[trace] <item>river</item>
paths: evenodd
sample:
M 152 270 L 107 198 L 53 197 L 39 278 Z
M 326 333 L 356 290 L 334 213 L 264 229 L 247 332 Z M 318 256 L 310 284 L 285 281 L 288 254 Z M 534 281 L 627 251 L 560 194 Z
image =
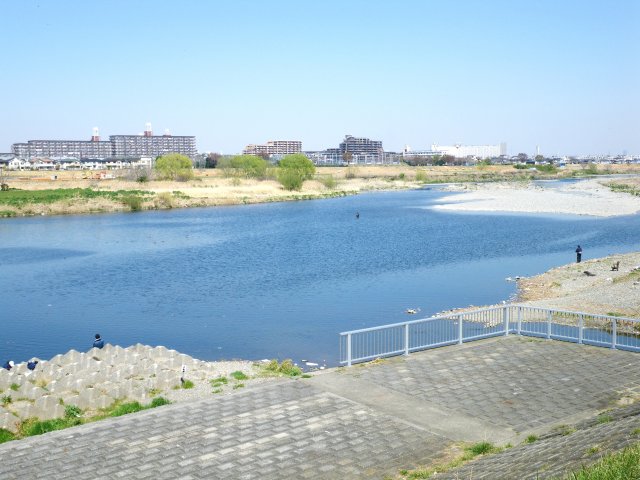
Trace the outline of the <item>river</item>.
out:
M 575 245 L 582 244 L 584 259 L 637 250 L 640 233 L 640 215 L 609 218 L 550 215 L 444 213 L 428 209 L 443 193 L 436 188 L 411 191 L 372 193 L 335 199 L 227 207 L 76 216 L 15 218 L 0 220 L 0 360 L 24 361 L 33 356 L 45 359 L 72 349 L 87 351 L 97 331 L 108 342 L 125 346 L 137 343 L 166 346 L 205 360 L 232 359 L 291 358 L 335 365 L 338 359 L 338 332 L 420 317 L 405 314 L 407 308 L 418 309 L 423 317 L 449 308 L 498 303 L 515 294 L 515 285 L 504 278 L 531 275 L 573 261 Z

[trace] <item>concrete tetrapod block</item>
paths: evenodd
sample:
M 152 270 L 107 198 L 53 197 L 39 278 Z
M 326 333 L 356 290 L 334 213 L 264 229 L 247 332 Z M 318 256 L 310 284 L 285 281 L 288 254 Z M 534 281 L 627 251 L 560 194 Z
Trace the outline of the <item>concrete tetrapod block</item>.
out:
M 12 378 L 9 371 L 0 368 L 0 390 L 4 391 L 5 390 L 9 388 L 12 382 L 11 380 Z
M 81 353 L 77 351 L 72 349 L 65 354 L 60 357 L 59 361 L 60 365 L 67 365 L 74 364 L 79 362 L 81 357 Z
M 64 406 L 60 404 L 59 398 L 51 395 L 44 396 L 37 399 L 34 405 L 33 415 L 42 420 L 46 420 L 64 417 L 65 411 Z
M 61 366 L 62 365 L 64 361 L 63 356 L 62 354 L 57 354 L 48 361 L 53 365 Z
M 41 397 L 47 393 L 47 391 L 40 387 L 31 384 L 31 383 L 27 382 L 20 387 L 16 392 L 16 398 L 24 398 L 32 400 L 35 400 Z
M 0 408 L 0 429 L 4 429 L 9 431 L 15 434 L 18 430 L 20 422 L 20 418 L 8 411 Z
M 34 410 L 33 406 L 30 402 L 24 401 L 15 401 L 10 404 L 10 409 L 15 415 L 24 420 L 33 416 L 33 410 Z

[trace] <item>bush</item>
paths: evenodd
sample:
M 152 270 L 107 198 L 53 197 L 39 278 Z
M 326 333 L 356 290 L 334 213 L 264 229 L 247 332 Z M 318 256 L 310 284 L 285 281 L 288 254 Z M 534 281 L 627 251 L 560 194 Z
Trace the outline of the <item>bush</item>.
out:
M 222 166 L 233 169 L 242 173 L 245 177 L 250 178 L 265 179 L 268 165 L 263 158 L 252 155 L 238 155 L 220 162 Z
M 277 178 L 278 180 L 286 190 L 301 190 L 304 180 L 303 176 L 299 172 L 294 170 L 284 169 L 278 170 Z
M 171 153 L 162 156 L 157 159 L 155 165 L 155 169 L 159 174 L 162 179 L 169 180 L 176 180 L 185 181 L 193 178 L 193 165 L 191 159 L 187 156 L 175 153 Z
M 311 179 L 315 173 L 315 166 L 311 160 L 303 154 L 292 154 L 284 156 L 280 161 L 279 164 L 280 169 L 291 170 L 298 172 L 301 177 L 302 177 L 303 181 Z
M 302 374 L 302 370 L 297 366 L 293 364 L 292 360 L 288 359 L 284 360 L 279 364 L 277 360 L 273 359 L 263 368 L 268 372 L 290 376 L 297 376 Z
M 318 181 L 322 184 L 327 188 L 332 190 L 336 188 L 337 186 L 337 182 L 333 176 L 334 175 L 323 175 L 318 177 Z
M 0 429 L 0 443 L 2 443 L 13 440 L 15 439 L 15 435 L 11 432 L 5 429 Z
M 542 165 L 535 165 L 536 170 L 546 173 L 557 173 L 558 170 L 556 166 L 552 164 L 546 164 Z
M 426 182 L 428 177 L 427 176 L 426 172 L 425 172 L 422 170 L 418 170 L 416 173 L 415 180 L 419 182 Z
M 160 192 L 157 196 L 154 202 L 156 208 L 166 208 L 170 209 L 175 207 L 175 200 L 173 195 L 169 192 Z
M 194 388 L 195 385 L 194 385 L 193 381 L 189 380 L 183 380 L 181 385 L 183 389 L 190 389 Z
M 139 196 L 135 195 L 126 195 L 121 200 L 123 204 L 130 207 L 131 211 L 138 211 L 142 210 L 143 198 Z

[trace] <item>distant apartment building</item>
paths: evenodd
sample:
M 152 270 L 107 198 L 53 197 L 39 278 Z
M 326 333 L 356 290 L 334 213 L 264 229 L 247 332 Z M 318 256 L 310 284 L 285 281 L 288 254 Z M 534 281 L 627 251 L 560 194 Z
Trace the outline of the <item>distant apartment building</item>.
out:
M 465 158 L 469 157 L 480 158 L 495 158 L 506 154 L 506 142 L 494 145 L 463 145 L 459 144 L 448 146 L 443 146 L 435 144 L 431 144 L 431 151 L 441 155 L 449 155 L 458 158 Z
M 343 141 L 339 146 L 340 153 L 344 155 L 348 153 L 354 155 L 381 155 L 383 152 L 382 141 L 371 140 L 363 137 L 354 137 L 350 135 L 346 135 Z
M 253 144 L 247 145 L 243 151 L 243 154 L 249 155 L 266 156 L 270 156 L 274 155 L 279 156 L 291 154 L 301 153 L 302 141 L 276 140 L 277 141 L 269 141 L 265 144 Z
M 90 140 L 86 141 L 78 140 L 30 140 L 25 143 L 16 143 L 12 145 L 12 152 L 20 159 L 45 158 L 61 159 L 65 158 L 90 159 L 154 157 L 169 153 L 179 153 L 194 159 L 197 153 L 195 136 L 172 136 L 168 132 L 161 136 L 154 136 L 151 129 L 151 124 L 146 124 L 144 135 L 113 135 L 109 137 L 109 141 L 101 141 L 96 127 Z
M 359 164 L 394 164 L 399 162 L 399 154 L 392 152 L 384 152 L 382 145 L 382 141 L 372 140 L 368 138 L 346 135 L 343 141 L 339 144 L 338 148 L 329 148 L 322 151 L 308 151 L 304 153 L 317 165 L 336 165 Z

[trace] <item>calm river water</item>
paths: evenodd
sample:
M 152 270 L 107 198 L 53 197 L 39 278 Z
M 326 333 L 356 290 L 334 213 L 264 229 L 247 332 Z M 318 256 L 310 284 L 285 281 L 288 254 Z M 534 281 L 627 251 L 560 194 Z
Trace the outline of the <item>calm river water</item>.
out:
M 404 313 L 407 308 L 420 308 L 423 316 L 454 307 L 489 304 L 508 299 L 516 289 L 505 277 L 530 275 L 573 261 L 576 243 L 583 245 L 583 259 L 639 249 L 640 215 L 605 219 L 573 216 L 440 213 L 427 208 L 443 194 L 435 188 L 415 191 L 376 193 L 326 200 L 231 207 L 80 216 L 5 219 L 0 222 L 0 360 L 24 361 L 33 355 L 45 359 L 70 349 L 87 350 L 96 331 L 108 342 L 125 346 L 136 343 L 166 346 L 205 360 L 230 359 L 293 358 L 335 365 L 338 359 L 338 332 L 413 318 Z

